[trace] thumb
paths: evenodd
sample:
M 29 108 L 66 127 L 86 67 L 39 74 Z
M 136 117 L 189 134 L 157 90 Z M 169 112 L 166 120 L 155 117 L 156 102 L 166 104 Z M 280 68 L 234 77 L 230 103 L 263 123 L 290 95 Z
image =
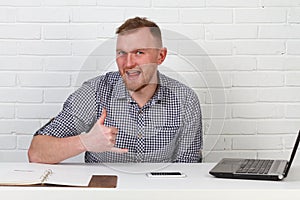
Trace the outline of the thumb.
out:
M 104 125 L 104 122 L 106 118 L 107 114 L 107 112 L 105 108 L 103 108 L 101 116 L 99 119 L 99 123 L 102 125 Z

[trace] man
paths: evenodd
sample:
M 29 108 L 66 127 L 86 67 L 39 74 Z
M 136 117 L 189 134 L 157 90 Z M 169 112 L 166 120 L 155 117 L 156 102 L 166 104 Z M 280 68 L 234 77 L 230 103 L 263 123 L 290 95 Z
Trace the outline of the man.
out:
M 117 29 L 116 61 L 120 72 L 111 72 L 87 81 L 67 99 L 61 112 L 50 122 L 36 132 L 28 152 L 30 162 L 51 163 L 57 163 L 86 151 L 85 162 L 199 162 L 201 158 L 202 138 L 202 127 L 200 105 L 196 94 L 188 87 L 158 72 L 158 65 L 162 64 L 167 54 L 167 49 L 163 48 L 160 29 L 155 23 L 143 18 L 136 17 L 128 20 Z

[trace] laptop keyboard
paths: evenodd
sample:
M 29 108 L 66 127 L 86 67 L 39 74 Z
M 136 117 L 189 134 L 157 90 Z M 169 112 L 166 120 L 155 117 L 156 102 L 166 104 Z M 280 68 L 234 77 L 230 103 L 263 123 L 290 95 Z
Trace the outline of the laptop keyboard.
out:
M 240 168 L 235 172 L 238 173 L 245 173 L 262 174 L 267 174 L 269 171 L 274 161 L 275 160 L 264 160 L 250 159 L 246 159 L 240 166 Z

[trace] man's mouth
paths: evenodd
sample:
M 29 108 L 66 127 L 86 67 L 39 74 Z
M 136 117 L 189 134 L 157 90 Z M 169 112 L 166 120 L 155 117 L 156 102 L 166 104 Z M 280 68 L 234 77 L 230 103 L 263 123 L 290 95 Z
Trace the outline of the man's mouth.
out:
M 129 70 L 125 72 L 127 73 L 126 74 L 129 79 L 133 78 L 132 79 L 139 77 L 138 76 L 142 73 L 140 71 L 136 70 Z

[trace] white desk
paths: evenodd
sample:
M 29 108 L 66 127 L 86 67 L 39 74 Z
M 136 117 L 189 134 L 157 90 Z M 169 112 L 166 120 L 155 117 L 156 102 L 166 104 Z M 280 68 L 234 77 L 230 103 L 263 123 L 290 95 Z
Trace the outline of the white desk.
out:
M 99 164 L 95 165 L 73 164 L 62 164 L 66 168 L 70 167 L 82 170 L 82 173 L 90 174 L 117 175 L 118 179 L 117 188 L 106 188 L 46 187 L 0 187 L 0 192 L 1 198 L 24 200 L 25 199 L 54 200 L 65 199 L 79 199 L 83 200 L 90 199 L 119 199 L 124 200 L 145 199 L 149 199 L 153 200 L 158 199 L 172 200 L 179 199 L 206 199 L 210 200 L 219 199 L 225 200 L 245 199 L 266 200 L 270 199 L 274 200 L 281 199 L 300 199 L 300 166 L 292 166 L 288 177 L 282 181 L 278 182 L 270 181 L 264 181 L 221 179 L 215 178 L 208 174 L 208 171 L 215 165 L 211 163 L 185 164 L 133 164 L 127 163 L 125 164 Z M 159 169 L 169 171 L 183 171 L 188 176 L 185 178 L 148 178 L 144 173 Z M 10 166 L 22 166 L 22 163 L 1 163 L 1 167 L 5 165 Z

